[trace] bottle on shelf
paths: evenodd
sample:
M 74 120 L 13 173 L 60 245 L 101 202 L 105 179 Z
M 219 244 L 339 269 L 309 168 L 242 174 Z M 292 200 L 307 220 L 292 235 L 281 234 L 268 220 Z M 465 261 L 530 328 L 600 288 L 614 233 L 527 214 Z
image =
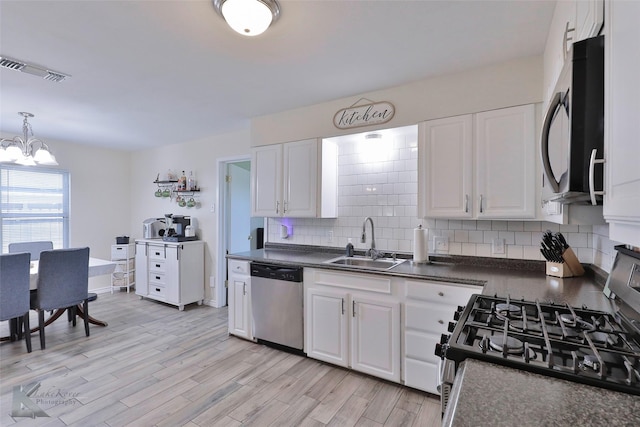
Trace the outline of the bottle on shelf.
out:
M 182 171 L 182 174 L 178 181 L 178 190 L 182 191 L 186 190 L 186 178 L 185 173 L 186 172 Z
M 196 182 L 192 171 L 190 171 L 189 176 L 187 183 L 187 190 L 194 191 L 192 190 L 196 190 Z

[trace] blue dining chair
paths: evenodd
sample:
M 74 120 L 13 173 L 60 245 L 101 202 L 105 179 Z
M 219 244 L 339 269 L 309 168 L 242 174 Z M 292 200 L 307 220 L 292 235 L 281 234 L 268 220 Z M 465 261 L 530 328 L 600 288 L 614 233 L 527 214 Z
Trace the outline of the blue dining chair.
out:
M 77 305 L 83 304 L 84 319 L 86 336 L 90 336 L 89 327 L 88 300 L 89 296 L 88 287 L 89 247 L 83 248 L 63 249 L 44 251 L 40 254 L 38 269 L 37 296 L 31 300 L 31 308 L 38 311 L 39 327 L 41 349 L 45 348 L 45 330 L 44 311 L 51 310 L 58 310 L 59 314 L 66 309 L 72 310 L 74 320 Z
M 21 318 L 23 322 L 15 322 L 19 326 L 17 329 L 18 338 L 21 338 L 22 333 L 21 326 L 24 325 L 24 332 L 27 350 L 29 353 L 32 351 L 29 318 L 29 314 L 30 306 L 29 302 L 30 296 L 30 253 L 20 253 L 18 254 L 8 254 L 0 255 L 0 321 L 8 320 L 12 322 L 16 319 Z
M 31 260 L 34 261 L 39 260 L 41 252 L 47 250 L 53 250 L 53 242 L 49 241 L 31 241 L 29 242 L 19 242 L 9 243 L 8 248 L 9 253 L 14 253 L 29 252 L 31 255 Z

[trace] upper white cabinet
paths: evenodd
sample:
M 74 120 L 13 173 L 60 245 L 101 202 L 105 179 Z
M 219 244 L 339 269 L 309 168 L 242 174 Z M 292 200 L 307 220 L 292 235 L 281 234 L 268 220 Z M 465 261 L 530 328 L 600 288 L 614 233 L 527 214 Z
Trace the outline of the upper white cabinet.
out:
M 337 217 L 337 147 L 335 143 L 313 139 L 301 141 L 257 147 L 252 150 L 252 165 L 251 169 L 252 179 L 252 215 L 270 217 Z
M 596 36 L 599 34 L 604 22 L 604 0 L 577 0 L 576 3 L 575 26 L 575 40 L 577 41 Z
M 419 127 L 419 217 L 442 218 L 522 219 L 535 217 L 535 171 L 536 167 L 535 136 L 535 105 L 526 105 L 495 110 L 474 114 L 423 122 Z
M 640 57 L 637 53 L 640 39 L 640 2 L 632 1 L 608 1 L 606 5 L 605 42 L 605 173 L 605 190 L 603 211 L 605 219 L 610 223 L 609 239 L 640 247 L 640 86 L 637 81 L 640 74 Z

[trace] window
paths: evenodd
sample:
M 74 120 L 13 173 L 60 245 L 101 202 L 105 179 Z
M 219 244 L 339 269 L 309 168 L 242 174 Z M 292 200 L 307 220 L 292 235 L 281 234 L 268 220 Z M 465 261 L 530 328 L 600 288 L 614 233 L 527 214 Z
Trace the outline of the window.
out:
M 53 242 L 54 248 L 68 248 L 69 224 L 69 173 L 63 170 L 45 169 L 29 167 L 19 167 L 0 165 L 0 245 L 3 253 L 7 253 L 9 244 L 15 242 L 49 240 Z

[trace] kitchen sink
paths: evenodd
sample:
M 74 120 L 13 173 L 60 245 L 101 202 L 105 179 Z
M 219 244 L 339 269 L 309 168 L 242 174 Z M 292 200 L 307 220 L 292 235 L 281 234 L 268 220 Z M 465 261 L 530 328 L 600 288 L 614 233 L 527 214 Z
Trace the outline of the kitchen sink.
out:
M 406 261 L 405 259 L 381 258 L 374 260 L 367 257 L 360 257 L 356 256 L 352 257 L 341 256 L 324 262 L 326 264 L 356 268 L 378 270 L 389 270 Z

